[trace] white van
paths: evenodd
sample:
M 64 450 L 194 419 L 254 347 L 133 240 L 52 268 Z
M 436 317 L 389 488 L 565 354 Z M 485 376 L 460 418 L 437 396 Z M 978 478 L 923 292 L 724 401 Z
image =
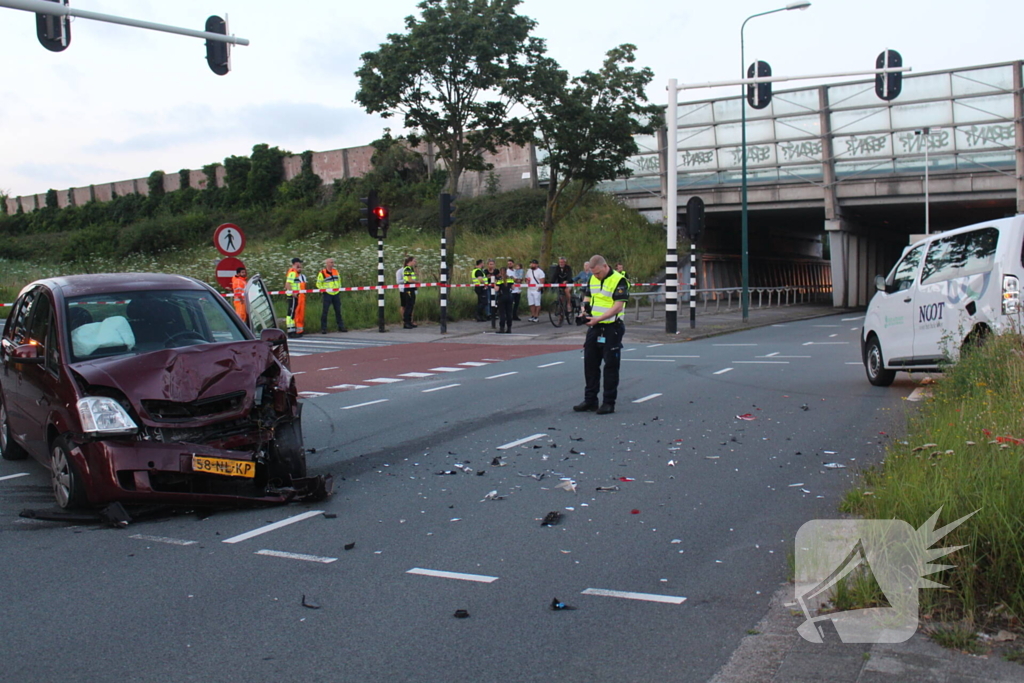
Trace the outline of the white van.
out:
M 1024 275 L 1024 219 L 1023 215 L 985 222 L 930 236 L 909 246 L 887 277 L 877 275 L 875 282 L 878 291 L 870 302 L 862 331 L 862 357 L 869 381 L 875 386 L 888 386 L 894 381 L 896 371 L 938 370 L 940 363 L 955 361 L 963 346 L 976 342 L 991 332 L 1001 332 L 1020 321 L 1020 283 Z

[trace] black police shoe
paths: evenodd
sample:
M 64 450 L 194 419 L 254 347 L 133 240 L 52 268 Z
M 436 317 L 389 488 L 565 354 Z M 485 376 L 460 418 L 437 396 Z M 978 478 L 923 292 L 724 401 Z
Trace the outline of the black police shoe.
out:
M 581 403 L 574 406 L 573 410 L 577 412 L 599 411 L 598 404 L 594 402 L 585 401 Z
M 615 412 L 614 404 L 607 403 L 603 403 L 597 410 L 597 414 L 601 415 L 613 413 Z

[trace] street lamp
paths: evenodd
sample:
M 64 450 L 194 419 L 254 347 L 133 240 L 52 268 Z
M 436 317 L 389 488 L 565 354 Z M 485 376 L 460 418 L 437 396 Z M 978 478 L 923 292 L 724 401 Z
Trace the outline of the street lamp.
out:
M 749 314 L 749 274 L 747 170 L 746 127 L 746 84 L 741 90 L 741 153 L 742 157 L 741 202 L 741 234 L 742 292 L 741 296 L 742 308 L 742 321 L 747 322 Z M 811 6 L 811 2 L 804 0 L 799 0 L 776 9 L 751 15 L 742 23 L 740 32 L 741 44 L 741 78 L 746 78 L 746 69 L 744 39 L 744 30 L 746 25 L 751 19 L 783 11 L 796 10 L 804 10 Z
M 925 155 L 924 184 L 925 216 L 925 223 L 926 235 L 930 234 L 929 186 L 929 141 L 931 133 L 937 129 L 926 127 L 921 129 L 915 130 L 915 135 L 920 135 L 924 149 Z

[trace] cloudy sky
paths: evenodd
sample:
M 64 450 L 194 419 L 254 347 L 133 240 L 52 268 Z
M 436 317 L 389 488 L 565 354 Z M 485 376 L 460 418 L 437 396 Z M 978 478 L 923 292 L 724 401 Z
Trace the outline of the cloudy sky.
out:
M 17 195 L 145 176 L 155 170 L 174 172 L 249 153 L 254 144 L 267 143 L 295 152 L 362 145 L 378 137 L 385 123 L 364 113 L 354 102 L 360 53 L 375 49 L 390 32 L 401 32 L 405 16 L 416 13 L 416 0 L 173 0 L 72 0 L 72 7 L 201 30 L 208 14 L 229 15 L 231 32 L 249 39 L 252 45 L 233 49 L 233 72 L 221 78 L 208 71 L 202 40 L 79 19 L 73 21 L 71 46 L 63 53 L 50 53 L 37 43 L 33 14 L 0 7 L 0 192 Z M 746 28 L 747 57 L 768 60 L 777 76 L 872 69 L 876 53 L 887 47 L 899 50 L 915 72 L 1024 59 L 1024 3 L 1019 0 L 814 0 L 809 10 L 778 13 L 751 21 Z M 739 28 L 746 16 L 786 5 L 787 0 L 524 0 L 519 11 L 539 21 L 534 34 L 547 39 L 549 53 L 573 74 L 598 68 L 606 50 L 625 41 L 637 44 L 639 61 L 656 72 L 648 97 L 664 104 L 666 80 L 675 76 L 682 84 L 732 79 L 740 75 Z M 709 90 L 684 92 L 682 100 L 707 98 Z

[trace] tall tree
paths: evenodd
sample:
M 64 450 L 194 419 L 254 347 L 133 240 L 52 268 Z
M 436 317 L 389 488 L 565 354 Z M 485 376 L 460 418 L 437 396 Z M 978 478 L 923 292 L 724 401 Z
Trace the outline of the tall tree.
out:
M 535 133 L 535 144 L 548 155 L 545 162 L 549 170 L 541 252 L 542 264 L 550 263 L 555 226 L 600 182 L 629 176 L 631 171 L 625 162 L 639 151 L 633 135 L 652 134 L 663 124 L 664 117 L 661 106 L 647 104 L 645 89 L 654 75 L 650 68 L 633 68 L 636 47 L 630 44 L 624 44 L 609 51 L 600 70 L 570 79 L 554 60 L 541 56 L 532 65 L 533 79 L 521 94 L 521 99 L 531 112 Z
M 409 137 L 413 145 L 420 139 L 436 145 L 438 156 L 445 162 L 449 175 L 449 191 L 456 194 L 462 172 L 490 170 L 483 158 L 484 151 L 496 152 L 498 147 L 527 140 L 528 124 L 510 113 L 517 101 L 513 93 L 524 91 L 530 62 L 538 60 L 545 50 L 544 41 L 529 35 L 537 22 L 515 12 L 521 0 L 422 0 L 418 5 L 422 17 L 408 16 L 405 21 L 406 33 L 389 35 L 378 51 L 362 54 L 362 66 L 355 72 L 361 84 L 355 100 L 370 113 L 380 113 L 384 118 L 402 114 L 405 127 L 417 134 Z

